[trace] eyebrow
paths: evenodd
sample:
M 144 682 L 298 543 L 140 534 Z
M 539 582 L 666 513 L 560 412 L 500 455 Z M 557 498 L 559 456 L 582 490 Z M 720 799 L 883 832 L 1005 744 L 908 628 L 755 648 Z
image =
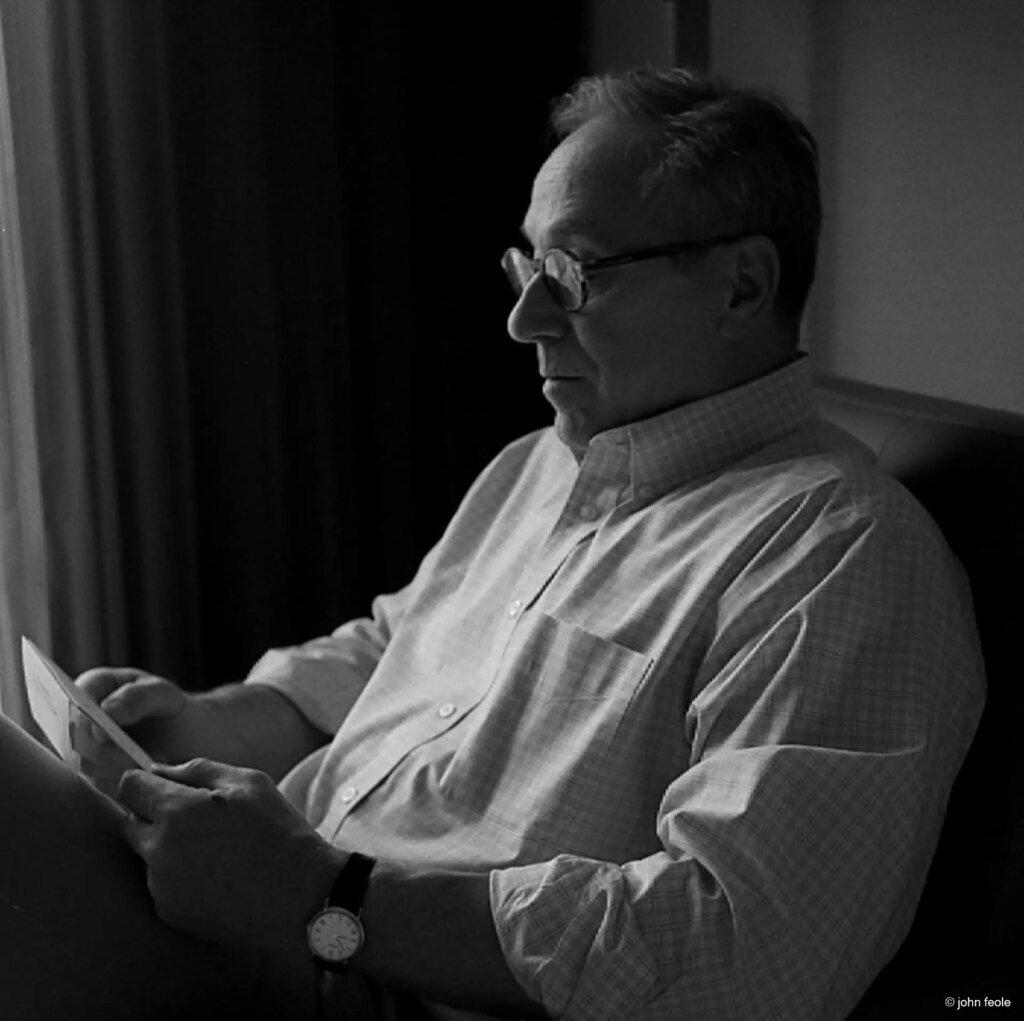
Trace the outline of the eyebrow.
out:
M 611 239 L 592 221 L 570 218 L 556 223 L 551 233 L 556 235 L 585 237 L 601 244 L 610 245 Z M 528 234 L 527 223 L 525 219 L 519 227 L 521 236 L 529 243 L 533 243 Z

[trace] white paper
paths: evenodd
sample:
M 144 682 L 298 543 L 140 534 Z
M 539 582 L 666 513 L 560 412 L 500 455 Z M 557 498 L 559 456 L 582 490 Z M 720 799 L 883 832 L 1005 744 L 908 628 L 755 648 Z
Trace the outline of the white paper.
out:
M 61 758 L 73 764 L 78 760 L 72 743 L 71 722 L 74 706 L 104 731 L 139 767 L 148 770 L 154 766 L 154 760 L 90 697 L 28 639 L 22 637 L 22 656 L 28 700 L 32 716 Z

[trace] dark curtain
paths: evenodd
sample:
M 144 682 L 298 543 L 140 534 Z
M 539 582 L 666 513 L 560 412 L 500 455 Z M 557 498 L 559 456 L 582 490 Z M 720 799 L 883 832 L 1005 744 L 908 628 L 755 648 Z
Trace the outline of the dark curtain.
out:
M 141 183 L 158 207 L 145 215 L 162 228 L 154 241 L 165 258 L 148 263 L 167 285 L 159 300 L 173 353 L 139 347 L 129 327 L 108 336 L 126 558 L 128 660 L 200 687 L 238 678 L 264 649 L 320 635 L 368 608 L 373 594 L 402 586 L 440 533 L 470 481 L 504 442 L 551 420 L 537 383 L 533 352 L 508 340 L 504 323 L 511 299 L 497 263 L 503 248 L 516 241 L 533 174 L 550 145 L 545 124 L 549 101 L 585 69 L 582 5 L 564 0 L 525 0 L 514 5 L 448 4 L 263 3 L 222 1 L 133 5 L 151 44 L 144 57 L 153 128 L 140 127 L 139 154 L 152 162 Z M 109 194 L 107 213 L 116 224 L 117 195 Z

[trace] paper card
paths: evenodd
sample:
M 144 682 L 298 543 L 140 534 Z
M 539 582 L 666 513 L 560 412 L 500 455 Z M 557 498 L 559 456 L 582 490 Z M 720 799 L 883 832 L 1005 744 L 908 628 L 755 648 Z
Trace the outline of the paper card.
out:
M 78 760 L 72 744 L 71 726 L 73 706 L 97 725 L 141 768 L 149 770 L 155 765 L 154 760 L 89 696 L 72 681 L 70 677 L 48 658 L 29 639 L 22 637 L 22 656 L 28 700 L 32 716 L 61 758 L 73 764 Z

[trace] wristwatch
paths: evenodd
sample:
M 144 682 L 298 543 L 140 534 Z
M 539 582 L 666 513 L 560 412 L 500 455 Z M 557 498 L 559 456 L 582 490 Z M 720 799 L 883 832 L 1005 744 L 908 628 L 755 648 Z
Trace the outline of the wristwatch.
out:
M 360 915 L 371 872 L 377 861 L 372 858 L 353 851 L 340 871 L 322 909 L 312 918 L 307 929 L 308 944 L 316 965 L 327 972 L 341 972 L 346 970 L 348 962 L 362 947 L 365 937 Z

